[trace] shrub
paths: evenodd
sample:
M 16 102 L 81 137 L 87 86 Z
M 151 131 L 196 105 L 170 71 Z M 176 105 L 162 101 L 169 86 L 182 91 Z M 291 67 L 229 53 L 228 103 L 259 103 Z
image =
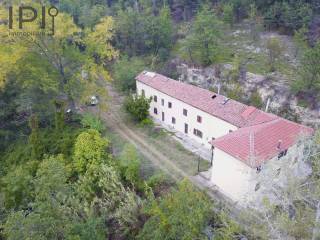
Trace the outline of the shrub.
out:
M 105 127 L 101 119 L 97 117 L 92 114 L 88 113 L 85 113 L 82 118 L 81 123 L 83 127 L 87 128 L 94 129 L 100 132 L 100 133 L 104 132 L 105 128 Z
M 89 165 L 102 163 L 107 160 L 108 156 L 107 155 L 106 150 L 109 144 L 109 141 L 101 137 L 100 133 L 94 129 L 90 129 L 85 132 L 81 133 L 76 139 L 74 149 L 74 153 L 73 157 L 74 159 L 73 163 L 77 172 L 82 173 L 86 172 Z
M 154 122 L 151 120 L 153 119 L 147 118 L 143 120 L 142 120 L 139 125 L 142 127 L 153 127 L 154 126 Z
M 153 192 L 156 196 L 160 195 L 170 189 L 174 184 L 173 180 L 163 173 L 156 173 L 156 174 L 151 176 L 147 181 L 147 185 L 152 188 Z
M 131 115 L 136 121 L 141 122 L 146 119 L 147 119 L 149 115 L 149 111 L 151 99 L 147 99 L 144 95 L 137 96 L 133 95 L 130 95 L 125 101 L 124 106 L 127 112 L 131 114 Z
M 251 94 L 250 99 L 250 104 L 258 108 L 262 108 L 263 106 L 263 101 L 258 91 L 255 91 Z
M 120 164 L 121 174 L 124 180 L 131 183 L 137 187 L 138 189 L 141 185 L 140 170 L 141 163 L 141 161 L 139 158 L 138 153 L 136 149 L 133 145 L 127 144 L 126 144 L 120 156 Z

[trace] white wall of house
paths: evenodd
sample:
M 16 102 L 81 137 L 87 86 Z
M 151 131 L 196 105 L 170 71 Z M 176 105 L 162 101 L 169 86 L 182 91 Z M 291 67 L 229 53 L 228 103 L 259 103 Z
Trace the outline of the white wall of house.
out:
M 229 197 L 234 200 L 242 200 L 246 195 L 252 189 L 254 185 L 252 181 L 252 175 L 256 174 L 256 170 L 251 168 L 239 160 L 219 149 L 215 147 L 214 153 L 214 157 L 213 164 L 211 170 L 211 182 L 218 186 L 223 193 Z
M 188 131 L 187 135 L 198 142 L 211 149 L 211 146 L 208 142 L 213 138 L 217 138 L 227 134 L 231 131 L 237 130 L 237 127 L 196 108 L 181 101 L 165 94 L 149 86 L 138 81 L 136 81 L 137 91 L 138 94 L 142 94 L 143 89 L 146 97 L 152 97 L 157 96 L 157 103 L 153 99 L 150 105 L 150 115 L 155 118 L 161 121 L 165 124 L 169 126 L 182 133 L 186 132 L 185 131 L 185 124 L 189 125 L 188 126 Z M 202 134 L 202 138 L 194 134 L 194 129 L 200 130 Z M 187 109 L 187 116 L 184 116 L 183 109 Z M 201 118 L 201 124 L 196 120 L 199 115 Z M 171 102 L 172 106 L 173 107 L 169 108 L 168 103 Z M 172 123 L 172 118 L 175 118 L 175 123 L 176 124 Z M 157 114 L 154 113 L 154 108 L 158 109 L 157 110 Z M 164 116 L 164 121 L 162 121 L 162 113 Z M 163 106 L 162 103 L 162 98 L 163 100 Z
M 257 201 L 257 199 L 262 199 L 266 187 L 260 181 L 261 175 L 269 174 L 273 181 L 279 179 L 279 182 L 282 182 L 278 176 L 279 170 L 283 168 L 290 161 L 295 162 L 295 158 L 299 153 L 303 153 L 302 149 L 297 148 L 297 144 L 289 148 L 286 155 L 280 159 L 276 156 L 268 161 L 267 163 L 261 166 L 261 172 L 258 173 L 256 168 L 251 168 L 240 160 L 232 156 L 217 148 L 214 149 L 214 154 L 213 165 L 211 169 L 211 182 L 217 186 L 218 186 L 220 191 L 232 199 L 243 203 L 247 203 L 253 201 Z M 298 177 L 305 177 L 310 174 L 310 170 L 306 165 L 300 166 L 296 165 L 292 174 L 294 174 Z M 258 183 L 260 187 L 256 189 Z

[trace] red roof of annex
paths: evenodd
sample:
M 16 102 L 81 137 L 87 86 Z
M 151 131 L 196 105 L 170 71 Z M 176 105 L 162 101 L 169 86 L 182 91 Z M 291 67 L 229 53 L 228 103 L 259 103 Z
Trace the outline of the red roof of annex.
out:
M 312 134 L 313 129 L 304 126 L 279 117 L 273 114 L 264 112 L 252 106 L 249 106 L 199 87 L 174 80 L 157 73 L 143 71 L 135 79 L 167 95 L 177 99 L 183 102 L 231 124 L 239 128 L 238 130 L 219 138 L 212 142 L 214 146 L 239 159 L 250 166 L 249 159 L 250 146 L 249 142 L 250 136 L 254 138 L 254 146 L 253 147 L 257 165 L 277 155 L 278 151 L 276 147 L 279 141 L 282 141 L 282 147 L 286 149 L 294 144 L 300 134 Z

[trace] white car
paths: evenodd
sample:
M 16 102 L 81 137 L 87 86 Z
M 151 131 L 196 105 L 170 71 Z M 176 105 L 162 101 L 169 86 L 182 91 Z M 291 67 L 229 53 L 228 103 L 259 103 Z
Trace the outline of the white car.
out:
M 99 102 L 99 100 L 97 96 L 91 96 L 90 101 L 90 105 L 92 106 L 96 106 Z

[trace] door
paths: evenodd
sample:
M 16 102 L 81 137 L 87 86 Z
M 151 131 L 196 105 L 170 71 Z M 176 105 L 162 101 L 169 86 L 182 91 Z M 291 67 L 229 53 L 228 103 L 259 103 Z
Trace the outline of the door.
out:
M 163 111 L 162 114 L 162 121 L 165 121 L 165 115 Z
M 186 134 L 188 134 L 188 124 L 185 123 L 184 128 L 185 135 Z

